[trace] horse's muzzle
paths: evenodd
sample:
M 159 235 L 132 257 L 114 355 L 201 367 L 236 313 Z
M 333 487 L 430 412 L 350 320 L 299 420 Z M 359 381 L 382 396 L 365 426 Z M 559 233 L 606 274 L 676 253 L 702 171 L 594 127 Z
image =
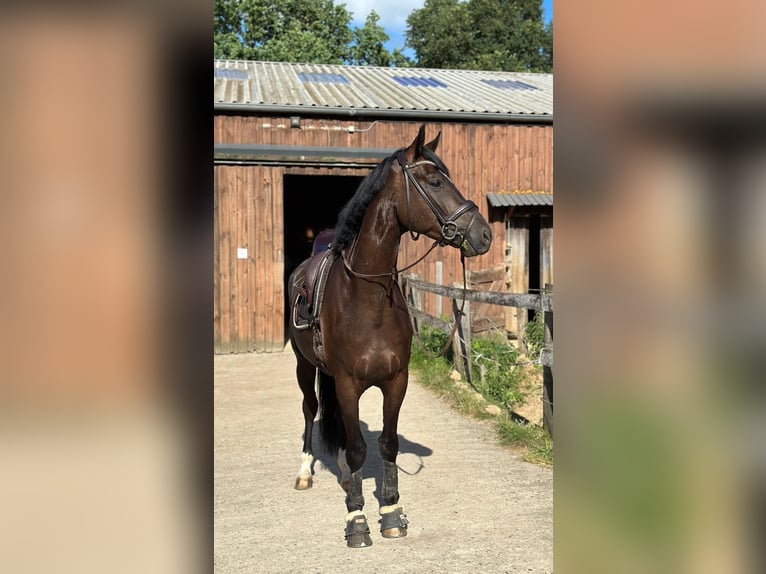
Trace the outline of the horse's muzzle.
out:
M 463 241 L 460 247 L 463 254 L 467 257 L 472 257 L 484 254 L 489 250 L 492 240 L 492 232 L 490 226 L 482 219 L 474 221 L 464 236 Z

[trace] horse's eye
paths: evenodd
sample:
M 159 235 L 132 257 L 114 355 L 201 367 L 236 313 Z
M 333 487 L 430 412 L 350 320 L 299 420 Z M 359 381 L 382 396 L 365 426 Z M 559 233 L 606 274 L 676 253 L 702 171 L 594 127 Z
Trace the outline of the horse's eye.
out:
M 440 180 L 432 180 L 430 183 L 431 186 L 435 188 L 439 188 L 442 187 L 442 181 Z

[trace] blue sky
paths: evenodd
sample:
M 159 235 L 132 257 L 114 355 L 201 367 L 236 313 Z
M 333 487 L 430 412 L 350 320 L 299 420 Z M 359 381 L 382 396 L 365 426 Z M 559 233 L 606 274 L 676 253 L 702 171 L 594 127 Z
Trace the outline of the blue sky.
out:
M 412 10 L 423 6 L 425 0 L 341 0 L 353 15 L 353 25 L 361 26 L 372 9 L 376 11 L 380 17 L 379 24 L 383 26 L 390 38 L 386 46 L 389 50 L 404 47 L 404 32 L 406 28 L 406 19 Z M 553 0 L 543 0 L 543 15 L 546 23 L 551 20 L 553 12 Z M 410 49 L 404 52 L 411 57 L 415 56 Z

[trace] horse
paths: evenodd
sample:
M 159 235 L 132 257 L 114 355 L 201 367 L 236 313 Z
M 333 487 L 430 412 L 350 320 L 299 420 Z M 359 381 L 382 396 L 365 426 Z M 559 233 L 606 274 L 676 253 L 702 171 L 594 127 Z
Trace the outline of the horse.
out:
M 326 250 L 301 263 L 290 276 L 288 286 L 291 309 L 289 336 L 297 361 L 296 374 L 303 395 L 302 408 L 305 421 L 301 465 L 294 487 L 301 491 L 312 487 L 312 425 L 321 404 L 319 427 L 321 439 L 329 453 L 337 456 L 347 511 L 345 531 L 346 545 L 355 549 L 372 545 L 362 489 L 362 467 L 368 450 L 359 426 L 359 398 L 371 386 L 380 388 L 383 398 L 383 428 L 378 441 L 384 476 L 381 490 L 380 529 L 383 538 L 406 537 L 408 521 L 400 501 L 396 460 L 399 446 L 397 431 L 399 413 L 406 393 L 413 329 L 407 305 L 398 283 L 397 259 L 400 239 L 408 231 L 415 240 L 422 234 L 435 241 L 426 255 L 437 245 L 458 248 L 462 257 L 474 257 L 488 252 L 492 239 L 491 229 L 474 202 L 465 199 L 450 178 L 448 169 L 435 153 L 442 133 L 426 144 L 424 124 L 411 144 L 386 158 L 369 173 L 339 214 L 332 240 Z M 312 287 L 315 292 L 307 313 L 306 300 Z M 309 317 L 302 321 L 300 309 Z M 307 277 L 317 284 L 307 286 Z

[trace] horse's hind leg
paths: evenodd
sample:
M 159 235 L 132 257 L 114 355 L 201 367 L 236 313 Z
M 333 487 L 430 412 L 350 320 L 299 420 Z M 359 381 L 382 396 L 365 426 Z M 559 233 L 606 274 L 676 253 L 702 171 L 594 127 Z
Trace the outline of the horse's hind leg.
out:
M 301 457 L 301 466 L 295 482 L 295 490 L 306 490 L 312 487 L 313 482 L 311 468 L 313 461 L 312 438 L 314 421 L 318 408 L 318 402 L 315 388 L 316 368 L 300 354 L 296 352 L 297 360 L 296 373 L 299 385 L 303 393 L 302 408 L 305 422 L 303 449 Z
M 399 538 L 407 535 L 407 521 L 403 508 L 399 503 L 398 476 L 398 469 L 396 463 L 399 445 L 397 432 L 399 412 L 406 392 L 408 375 L 406 370 L 394 378 L 390 383 L 383 388 L 383 429 L 379 439 L 379 446 L 382 459 L 384 472 L 381 496 L 383 503 L 380 508 L 380 528 L 382 536 L 386 538 Z

